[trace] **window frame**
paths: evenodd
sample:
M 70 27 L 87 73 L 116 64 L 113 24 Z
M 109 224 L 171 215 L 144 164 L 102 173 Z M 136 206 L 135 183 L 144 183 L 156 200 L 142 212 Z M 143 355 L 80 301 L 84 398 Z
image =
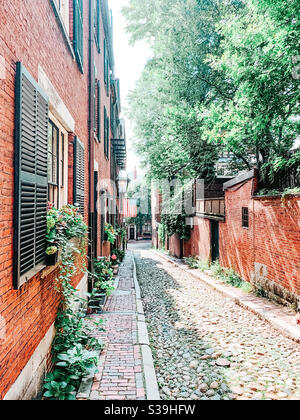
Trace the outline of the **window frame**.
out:
M 250 226 L 249 219 L 249 208 L 247 207 L 242 207 L 242 227 L 245 229 L 249 229 L 249 224 Z
M 60 157 L 59 155 L 60 133 L 59 129 L 55 123 L 49 117 L 49 128 L 52 127 L 52 152 L 49 151 L 49 130 L 48 133 L 48 201 L 52 203 L 55 207 L 59 208 L 59 182 L 60 184 L 59 169 Z M 49 179 L 49 152 L 51 155 L 52 161 L 51 165 L 52 171 L 52 177 L 53 178 Z M 53 147 L 55 142 L 54 135 L 55 130 L 57 134 L 56 141 L 56 154 L 53 153 Z M 54 167 L 56 171 L 55 182 L 53 179 Z M 50 199 L 50 190 L 54 190 L 51 193 L 54 195 L 52 196 L 53 200 Z M 56 165 L 54 165 L 54 156 L 56 160 Z M 56 195 L 56 200 L 54 199 Z
M 52 203 L 56 208 L 60 208 L 67 204 L 68 200 L 68 180 L 67 176 L 68 166 L 68 154 L 67 156 L 68 148 L 67 149 L 68 132 L 55 117 L 49 111 L 49 125 L 53 126 L 58 132 L 57 149 L 57 165 L 56 169 L 57 173 L 57 178 L 55 183 L 48 180 L 48 201 Z M 50 193 L 50 188 L 54 187 L 56 188 L 56 195 L 57 196 L 53 195 L 54 200 L 51 200 Z

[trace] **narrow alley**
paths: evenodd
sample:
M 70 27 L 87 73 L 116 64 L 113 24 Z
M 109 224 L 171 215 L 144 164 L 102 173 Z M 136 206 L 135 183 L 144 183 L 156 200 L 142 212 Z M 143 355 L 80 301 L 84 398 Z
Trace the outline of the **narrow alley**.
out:
M 300 368 L 300 356 L 299 345 L 282 335 L 252 313 L 240 307 L 205 284 L 189 275 L 165 260 L 158 252 L 151 249 L 151 244 L 140 243 L 131 245 L 137 266 L 137 276 L 140 285 L 161 398 L 165 400 L 188 399 L 200 400 L 257 399 L 270 399 L 275 400 L 300 398 L 299 378 Z

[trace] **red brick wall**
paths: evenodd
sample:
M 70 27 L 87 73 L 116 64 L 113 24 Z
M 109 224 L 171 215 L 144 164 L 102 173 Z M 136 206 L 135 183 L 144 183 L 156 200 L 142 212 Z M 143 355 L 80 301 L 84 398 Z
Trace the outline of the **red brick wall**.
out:
M 36 80 L 38 80 L 38 64 L 42 66 L 54 87 L 71 113 L 76 123 L 75 133 L 86 147 L 86 191 L 88 191 L 88 85 L 87 77 L 88 71 L 88 1 L 84 2 L 85 25 L 84 30 L 84 55 L 85 75 L 81 74 L 67 47 L 49 1 L 41 0 L 24 0 L 4 1 L 0 0 L 1 27 L 0 38 L 0 55 L 5 58 L 6 78 L 0 81 L 0 235 L 0 315 L 6 325 L 6 335 L 0 333 L 0 399 L 2 399 L 23 369 L 47 331 L 55 319 L 58 300 L 57 294 L 54 290 L 54 281 L 57 271 L 42 279 L 41 273 L 27 283 L 18 292 L 12 289 L 13 243 L 13 197 L 14 175 L 13 171 L 14 143 L 15 79 L 16 62 L 21 61 Z M 86 199 L 86 222 L 88 215 L 88 193 Z M 82 276 L 81 273 L 75 280 L 76 285 Z M 70 167 L 70 179 L 74 175 Z
M 101 183 L 101 187 L 108 190 L 111 193 L 113 193 L 113 187 L 111 183 L 111 155 L 109 160 L 105 155 L 104 146 L 104 105 L 106 108 L 107 114 L 110 120 L 110 87 L 108 87 L 108 93 L 107 95 L 104 80 L 104 40 L 106 36 L 103 23 L 103 19 L 102 17 L 100 28 L 100 54 L 98 51 L 94 43 L 94 59 L 97 71 L 96 78 L 101 81 L 101 139 L 100 143 L 96 141 L 94 142 L 95 152 L 95 159 L 98 163 L 98 179 Z M 99 214 L 98 217 L 98 247 L 97 245 L 98 255 L 109 256 L 110 254 L 110 244 L 103 243 L 101 247 L 100 229 L 101 223 L 100 204 L 99 202 L 98 209 Z M 113 145 L 110 142 L 110 152 Z
M 256 187 L 256 179 L 252 179 L 245 183 L 236 185 L 226 191 L 225 195 L 226 213 L 226 222 L 219 222 L 220 238 L 220 262 L 222 266 L 232 268 L 245 280 L 260 284 L 267 290 L 290 302 L 294 302 L 300 295 L 300 196 L 288 197 L 284 200 L 280 197 L 268 197 L 252 198 Z M 210 221 L 206 219 L 195 218 L 196 222 L 192 234 L 191 239 L 184 244 L 184 256 L 198 256 L 202 259 L 210 259 L 211 248 L 210 231 Z M 179 257 L 179 240 L 174 235 L 170 240 L 170 253 Z M 242 207 L 249 207 L 249 228 L 242 228 Z
M 255 254 L 254 263 L 267 266 L 268 272 L 267 277 L 268 279 L 300 296 L 300 197 L 291 197 L 283 200 L 279 197 L 274 198 L 262 198 L 254 200 L 255 216 L 255 241 L 254 245 L 255 249 Z
M 221 265 L 232 268 L 246 280 L 250 282 L 251 274 L 254 264 L 254 238 L 253 234 L 254 222 L 254 212 L 252 196 L 253 180 L 251 180 L 244 185 L 237 185 L 226 191 L 225 195 L 226 223 L 219 223 L 220 231 L 220 261 Z M 249 211 L 249 230 L 242 227 L 242 207 L 248 207 Z
M 173 235 L 173 236 L 169 238 L 169 249 L 168 249 L 171 255 L 176 256 L 174 257 L 180 258 L 180 240 L 178 236 L 179 235 Z
M 192 231 L 191 239 L 184 244 L 184 257 L 195 256 L 199 256 L 201 260 L 209 261 L 211 255 L 210 246 L 211 234 L 210 221 L 196 216 L 195 221 L 195 225 Z

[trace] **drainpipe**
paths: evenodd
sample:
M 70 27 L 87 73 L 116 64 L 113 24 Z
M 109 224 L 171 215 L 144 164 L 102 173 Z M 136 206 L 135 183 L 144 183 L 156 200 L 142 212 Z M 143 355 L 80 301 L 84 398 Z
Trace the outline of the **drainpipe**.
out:
M 93 239 L 94 229 L 94 164 L 95 157 L 94 130 L 94 86 L 95 80 L 94 57 L 94 35 L 93 31 L 94 25 L 94 13 L 93 0 L 89 0 L 89 62 L 88 79 L 89 99 L 88 103 L 89 111 L 89 116 L 88 127 L 89 133 L 88 137 L 89 141 L 89 246 L 89 271 L 93 273 L 94 263 L 94 243 Z M 89 291 L 93 289 L 92 279 L 89 279 Z

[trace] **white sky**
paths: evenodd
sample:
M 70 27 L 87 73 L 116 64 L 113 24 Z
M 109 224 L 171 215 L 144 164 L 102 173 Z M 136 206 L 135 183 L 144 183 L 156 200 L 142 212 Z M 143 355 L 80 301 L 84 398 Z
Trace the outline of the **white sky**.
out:
M 129 45 L 129 35 L 125 32 L 126 21 L 121 12 L 121 8 L 129 3 L 129 0 L 109 0 L 109 6 L 112 10 L 113 15 L 114 37 L 115 72 L 115 75 L 120 78 L 120 80 L 122 115 L 126 121 L 127 144 L 128 152 L 127 169 L 129 173 L 133 171 L 135 167 L 139 167 L 139 161 L 132 148 L 132 128 L 129 120 L 126 116 L 124 111 L 127 106 L 127 96 L 130 90 L 134 89 L 136 81 L 140 78 L 141 73 L 147 61 L 151 55 L 150 49 L 146 43 L 142 41 L 137 43 L 133 46 Z

